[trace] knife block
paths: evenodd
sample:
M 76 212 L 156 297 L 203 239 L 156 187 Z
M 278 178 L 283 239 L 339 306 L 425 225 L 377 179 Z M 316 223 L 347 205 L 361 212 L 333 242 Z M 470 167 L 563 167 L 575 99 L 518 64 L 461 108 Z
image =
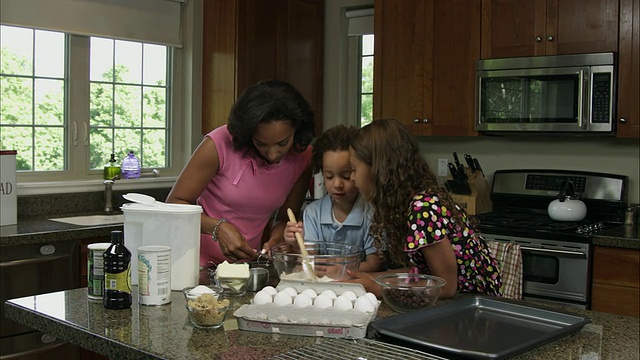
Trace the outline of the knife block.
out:
M 471 190 L 471 195 L 465 195 L 450 193 L 452 199 L 466 211 L 470 215 L 475 215 L 490 212 L 492 211 L 492 202 L 490 196 L 490 190 L 489 185 L 482 171 L 478 170 L 474 173 L 471 172 L 469 168 L 465 168 L 465 172 L 467 176 L 467 181 Z

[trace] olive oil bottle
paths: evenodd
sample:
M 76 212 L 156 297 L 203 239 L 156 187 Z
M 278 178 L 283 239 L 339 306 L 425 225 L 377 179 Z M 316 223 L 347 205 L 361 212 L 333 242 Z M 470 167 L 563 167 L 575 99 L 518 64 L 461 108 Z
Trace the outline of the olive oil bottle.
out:
M 111 231 L 111 244 L 104 253 L 103 257 L 104 275 L 105 274 L 103 304 L 106 309 L 126 309 L 131 307 L 132 303 L 130 266 L 131 262 L 131 253 L 124 244 L 124 236 L 123 231 Z

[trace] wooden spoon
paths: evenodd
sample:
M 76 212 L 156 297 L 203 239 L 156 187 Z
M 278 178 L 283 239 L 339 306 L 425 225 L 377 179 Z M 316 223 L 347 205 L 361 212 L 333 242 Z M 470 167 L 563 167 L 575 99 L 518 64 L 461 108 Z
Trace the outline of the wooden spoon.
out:
M 304 244 L 304 240 L 299 232 L 295 232 L 295 236 L 301 251 L 303 264 L 304 269 L 307 274 L 311 277 L 312 281 L 317 281 L 315 273 L 309 260 L 309 256 L 306 248 Z M 287 211 L 289 219 L 292 222 L 297 223 L 296 218 L 292 210 L 288 207 Z

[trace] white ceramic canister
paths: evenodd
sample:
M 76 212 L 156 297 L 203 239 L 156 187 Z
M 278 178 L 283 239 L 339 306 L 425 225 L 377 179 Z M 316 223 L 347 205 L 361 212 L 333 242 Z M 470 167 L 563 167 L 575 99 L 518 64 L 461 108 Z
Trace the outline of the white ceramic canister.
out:
M 88 245 L 87 262 L 87 278 L 88 286 L 87 293 L 89 298 L 98 300 L 103 298 L 104 292 L 104 277 L 103 254 L 112 243 L 94 243 Z
M 162 245 L 146 245 L 138 248 L 138 281 L 139 303 L 143 305 L 161 305 L 170 303 L 171 293 L 171 247 Z

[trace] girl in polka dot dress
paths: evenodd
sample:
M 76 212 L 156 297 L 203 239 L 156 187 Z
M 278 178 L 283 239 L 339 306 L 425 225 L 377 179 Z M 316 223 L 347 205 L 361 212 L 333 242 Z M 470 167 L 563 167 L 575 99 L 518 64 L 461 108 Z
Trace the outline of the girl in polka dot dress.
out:
M 457 291 L 502 296 L 502 286 L 498 261 L 493 256 L 484 240 L 474 229 L 474 223 L 439 185 L 436 177 L 420 154 L 420 150 L 416 142 L 401 123 L 392 119 L 380 119 L 360 129 L 351 143 L 350 160 L 353 170 L 352 176 L 363 197 L 375 207 L 370 233 L 374 238 L 374 246 L 382 247 L 382 238 L 386 239 L 388 264 L 391 272 L 416 272 L 434 275 L 445 279 L 447 283 L 441 292 L 440 297 L 452 297 Z M 355 273 L 353 282 L 362 283 L 367 290 L 380 296 L 380 289 L 373 279 L 382 273 Z

